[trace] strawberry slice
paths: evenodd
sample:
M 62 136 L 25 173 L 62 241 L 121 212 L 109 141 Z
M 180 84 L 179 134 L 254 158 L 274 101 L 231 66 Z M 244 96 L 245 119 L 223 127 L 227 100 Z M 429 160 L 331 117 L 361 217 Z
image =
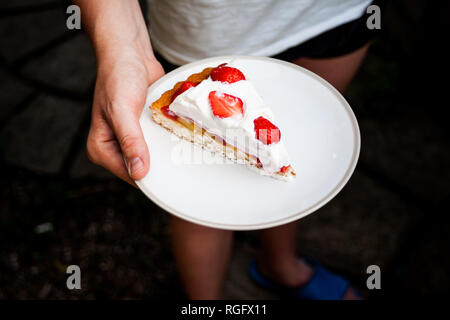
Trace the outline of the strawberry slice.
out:
M 219 81 L 223 82 L 232 83 L 242 80 L 246 80 L 246 79 L 243 73 L 239 70 L 235 68 L 225 66 L 225 64 L 222 64 L 212 70 L 211 73 L 211 79 L 214 81 Z
M 172 97 L 172 102 L 174 101 L 177 96 L 189 89 L 198 85 L 199 83 L 200 82 L 195 82 L 185 81 L 175 93 Z
M 257 159 L 257 165 L 255 165 L 259 168 L 262 168 L 263 167 L 262 163 L 258 157 Z
M 254 129 L 256 134 L 256 138 L 266 145 L 269 145 L 273 143 L 277 143 L 279 142 L 281 137 L 281 133 L 278 127 L 277 127 L 267 119 L 261 116 L 254 120 Z
M 289 164 L 288 166 L 284 166 L 280 169 L 280 173 L 286 173 L 291 167 Z
M 242 115 L 244 111 L 243 110 L 243 103 L 241 99 L 237 97 L 225 93 L 214 91 L 209 92 L 209 99 L 212 111 L 214 116 L 221 118 L 227 118 L 232 116 L 238 114 Z

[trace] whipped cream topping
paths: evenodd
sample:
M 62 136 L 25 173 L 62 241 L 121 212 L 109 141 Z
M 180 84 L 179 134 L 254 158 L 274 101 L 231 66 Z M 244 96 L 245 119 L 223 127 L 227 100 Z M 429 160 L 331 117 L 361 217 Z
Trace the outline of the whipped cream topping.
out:
M 277 125 L 272 112 L 265 104 L 263 100 L 249 80 L 242 80 L 231 84 L 218 81 L 213 81 L 209 78 L 194 87 L 189 89 L 177 96 L 175 100 L 170 104 L 169 109 L 179 116 L 192 120 L 199 126 L 203 128 L 241 150 L 258 157 L 262 164 L 264 170 L 270 174 L 278 171 L 284 166 L 290 165 L 287 152 L 283 143 L 283 132 L 281 132 L 281 138 L 279 142 L 267 145 L 256 139 L 254 127 L 254 120 L 259 117 L 262 116 Z M 225 118 L 216 117 L 213 114 L 208 96 L 211 91 L 215 91 L 225 93 L 240 98 L 243 102 L 244 113 Z M 240 67 L 241 72 L 245 73 Z

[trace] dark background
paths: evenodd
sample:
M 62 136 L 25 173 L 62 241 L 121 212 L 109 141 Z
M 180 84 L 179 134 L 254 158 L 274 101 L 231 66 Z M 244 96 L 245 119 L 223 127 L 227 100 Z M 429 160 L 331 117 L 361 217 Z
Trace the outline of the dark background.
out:
M 84 150 L 89 125 L 90 108 L 95 77 L 95 62 L 89 41 L 83 31 L 70 31 L 65 28 L 67 1 L 38 0 L 2 0 L 0 7 L 0 299 L 182 298 L 183 294 L 170 251 L 168 216 L 140 192 L 115 178 L 103 169 L 89 163 Z M 299 253 L 316 258 L 332 269 L 343 274 L 364 289 L 366 276 L 366 266 L 378 264 L 382 271 L 382 289 L 378 291 L 362 291 L 371 298 L 400 298 L 406 296 L 435 296 L 449 293 L 450 281 L 449 200 L 450 157 L 448 122 L 448 53 L 446 47 L 450 8 L 447 1 L 390 1 L 383 13 L 382 30 L 346 96 L 359 120 L 362 142 L 360 161 L 351 180 L 338 196 L 318 212 L 302 220 L 298 237 Z M 246 268 L 258 245 L 257 232 L 238 232 L 230 270 L 225 287 L 225 297 L 237 299 L 278 298 L 272 294 L 254 286 L 247 277 Z M 80 265 L 82 272 L 82 290 L 69 291 L 66 287 L 66 267 L 71 264 Z

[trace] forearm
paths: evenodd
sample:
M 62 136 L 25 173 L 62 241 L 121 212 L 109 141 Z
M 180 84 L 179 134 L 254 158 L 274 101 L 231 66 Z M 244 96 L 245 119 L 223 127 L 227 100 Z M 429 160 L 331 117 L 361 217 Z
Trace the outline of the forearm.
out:
M 81 7 L 83 25 L 93 44 L 97 58 L 99 64 L 111 57 L 117 57 L 124 54 L 124 50 L 128 47 L 132 47 L 136 50 L 147 60 L 152 60 L 154 57 L 147 29 L 137 0 L 75 0 L 74 3 Z

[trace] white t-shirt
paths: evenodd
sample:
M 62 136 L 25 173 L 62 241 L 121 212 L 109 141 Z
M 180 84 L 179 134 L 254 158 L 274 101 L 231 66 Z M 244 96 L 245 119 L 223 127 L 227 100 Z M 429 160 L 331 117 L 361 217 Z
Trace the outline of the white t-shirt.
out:
M 148 11 L 150 26 L 150 35 L 154 48 L 171 63 L 180 65 L 207 57 L 227 55 L 245 55 L 268 56 L 274 55 L 303 42 L 337 26 L 358 18 L 364 13 L 371 0 L 217 0 L 148 0 Z

